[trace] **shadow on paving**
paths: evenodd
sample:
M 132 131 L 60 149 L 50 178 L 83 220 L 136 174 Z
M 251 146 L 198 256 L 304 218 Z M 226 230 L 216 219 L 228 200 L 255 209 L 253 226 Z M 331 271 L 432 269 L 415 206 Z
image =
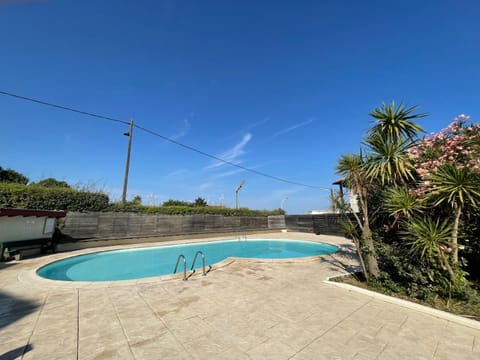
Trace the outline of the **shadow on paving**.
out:
M 16 263 L 0 262 L 0 270 L 7 268 L 12 267 L 18 264 Z
M 25 345 L 27 346 L 22 346 L 15 349 L 9 351 L 3 354 L 0 354 L 0 360 L 9 360 L 20 359 L 23 355 L 29 351 L 30 351 L 34 348 L 29 344 Z
M 18 320 L 34 312 L 39 306 L 39 304 L 32 301 L 29 301 L 17 298 L 7 293 L 0 290 L 0 329 L 1 329 Z
M 0 330 L 5 327 L 34 312 L 40 307 L 38 303 L 17 298 L 5 292 L 0 290 Z M 0 355 L 0 360 L 20 359 L 22 356 L 33 348 L 30 344 L 28 344 L 8 351 Z
M 342 250 L 339 251 L 321 258 L 320 262 L 324 263 L 328 263 L 332 265 L 328 270 L 333 270 L 340 269 L 348 273 L 354 273 L 362 270 L 358 263 L 358 257 L 356 251 L 355 245 L 344 245 Z

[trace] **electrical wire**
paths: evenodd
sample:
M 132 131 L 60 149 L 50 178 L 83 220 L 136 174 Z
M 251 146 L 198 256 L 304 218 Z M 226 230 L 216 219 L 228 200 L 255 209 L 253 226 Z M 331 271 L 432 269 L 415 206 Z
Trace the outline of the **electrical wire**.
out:
M 129 126 L 129 122 L 105 116 L 79 110 L 72 108 L 51 103 L 19 95 L 7 92 L 0 90 L 0 94 L 36 103 L 43 105 L 77 113 L 88 116 L 102 119 L 124 124 Z
M 221 158 L 180 142 L 154 131 L 133 123 L 135 128 L 151 135 L 157 137 L 181 147 L 207 157 L 254 174 L 277 181 L 293 185 L 323 190 L 330 190 L 330 189 L 318 186 L 310 185 L 282 178 L 262 172 L 243 166 Z M 130 122 L 106 116 L 80 110 L 32 98 L 4 91 L 0 90 L 0 94 L 18 99 L 35 103 L 42 105 L 51 107 L 84 115 L 127 125 L 130 125 Z

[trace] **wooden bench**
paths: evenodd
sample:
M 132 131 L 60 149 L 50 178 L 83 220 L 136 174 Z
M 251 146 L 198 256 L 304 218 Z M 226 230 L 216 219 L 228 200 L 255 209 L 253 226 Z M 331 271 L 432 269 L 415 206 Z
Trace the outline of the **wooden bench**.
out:
M 36 249 L 39 249 L 42 254 L 48 251 L 55 252 L 56 248 L 56 243 L 50 238 L 43 238 L 41 239 L 22 240 L 16 241 L 7 241 L 0 244 L 0 261 L 5 261 L 10 259 L 13 257 L 18 260 L 21 259 L 21 252 L 24 251 Z

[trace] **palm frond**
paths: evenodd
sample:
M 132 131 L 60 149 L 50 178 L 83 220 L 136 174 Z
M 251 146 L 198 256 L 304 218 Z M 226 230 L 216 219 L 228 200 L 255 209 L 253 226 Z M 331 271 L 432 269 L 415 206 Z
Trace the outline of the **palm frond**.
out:
M 415 168 L 411 159 L 407 156 L 407 152 L 412 143 L 412 140 L 401 140 L 395 142 L 378 133 L 374 133 L 365 139 L 365 145 L 369 148 L 370 152 L 365 168 L 366 173 L 369 178 L 378 178 L 383 185 L 390 183 L 397 185 L 414 179 Z
M 374 119 L 374 126 L 369 130 L 369 134 L 377 133 L 387 137 L 393 141 L 399 140 L 403 138 L 414 139 L 417 134 L 424 132 L 423 128 L 411 120 L 422 118 L 429 114 L 423 113 L 413 113 L 419 106 L 413 106 L 405 108 L 403 104 L 401 103 L 397 106 L 393 100 L 389 105 L 382 103 L 382 106 L 374 109 L 370 114 Z
M 480 200 L 480 175 L 467 167 L 460 168 L 454 164 L 448 163 L 440 167 L 429 176 L 428 180 L 430 180 L 432 189 L 431 196 L 436 198 L 434 205 L 436 206 L 443 203 L 456 204 L 463 207 L 467 201 L 474 207 L 477 207 Z
M 407 230 L 404 234 L 404 238 L 411 247 L 411 253 L 417 255 L 430 261 L 439 260 L 437 259 L 439 248 L 442 246 L 446 246 L 450 239 L 452 229 L 446 220 L 440 222 L 440 219 L 424 218 L 419 218 L 413 219 L 408 223 Z
M 401 216 L 405 218 L 410 218 L 417 214 L 423 213 L 424 208 L 423 199 L 419 198 L 415 193 L 406 187 L 395 187 L 387 190 L 384 204 L 385 209 L 393 216 Z

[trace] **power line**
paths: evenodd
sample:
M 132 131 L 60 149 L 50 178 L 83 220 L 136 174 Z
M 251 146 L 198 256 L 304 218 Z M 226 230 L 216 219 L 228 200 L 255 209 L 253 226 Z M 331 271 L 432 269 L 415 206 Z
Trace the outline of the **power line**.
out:
M 238 168 L 248 172 L 274 180 L 294 185 L 323 190 L 330 190 L 323 187 L 305 184 L 285 179 L 246 167 L 221 158 L 180 142 L 159 133 L 136 124 L 135 123 L 134 127 L 144 132 L 179 146 L 207 157 Z M 120 123 L 126 125 L 130 125 L 130 122 L 106 116 L 80 110 L 32 98 L 0 90 L 0 94 L 18 99 L 35 103 L 42 105 L 51 107 L 84 115 L 114 122 Z
M 77 113 L 88 116 L 102 119 L 124 124 L 129 126 L 129 122 L 109 117 L 76 109 L 47 102 L 19 95 L 3 91 L 0 90 L 0 94 L 12 97 L 19 99 L 28 101 L 43 105 Z

